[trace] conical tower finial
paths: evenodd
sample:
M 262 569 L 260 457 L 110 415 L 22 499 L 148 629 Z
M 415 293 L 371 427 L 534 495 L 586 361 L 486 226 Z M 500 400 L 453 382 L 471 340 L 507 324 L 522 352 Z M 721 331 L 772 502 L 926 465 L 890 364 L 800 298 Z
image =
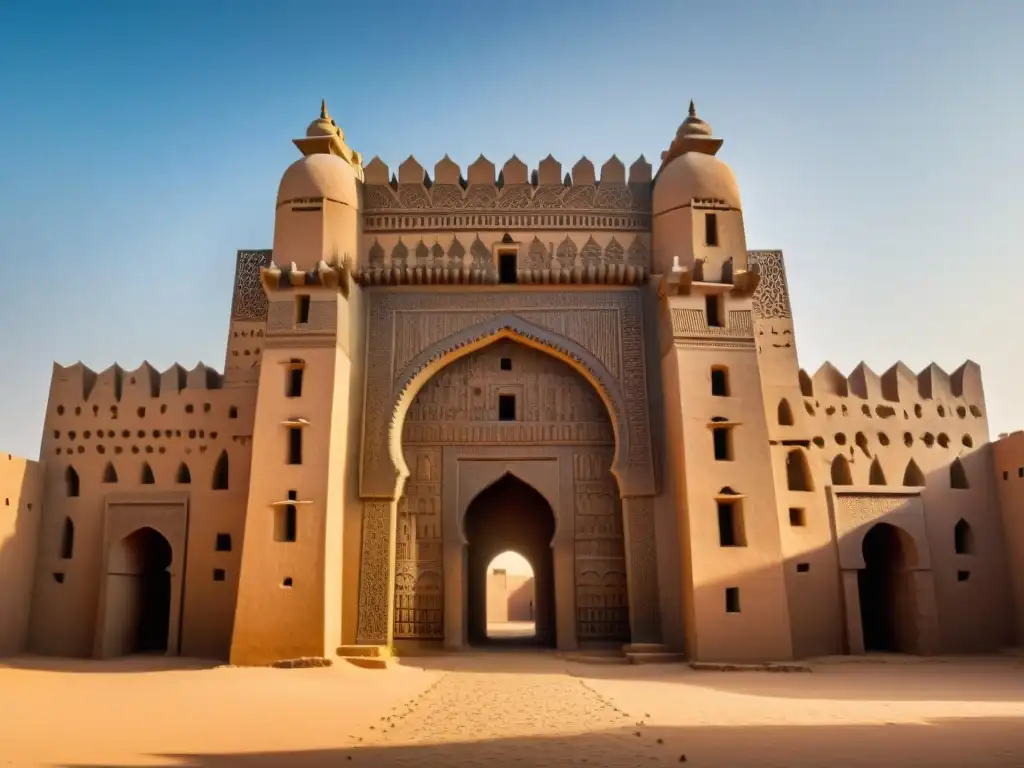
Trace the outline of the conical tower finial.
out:
M 321 103 L 320 118 L 323 119 L 330 119 L 329 116 L 325 99 L 322 99 Z M 692 101 L 691 106 L 692 108 Z
M 689 117 L 696 117 L 696 111 L 694 101 L 691 99 L 689 103 Z

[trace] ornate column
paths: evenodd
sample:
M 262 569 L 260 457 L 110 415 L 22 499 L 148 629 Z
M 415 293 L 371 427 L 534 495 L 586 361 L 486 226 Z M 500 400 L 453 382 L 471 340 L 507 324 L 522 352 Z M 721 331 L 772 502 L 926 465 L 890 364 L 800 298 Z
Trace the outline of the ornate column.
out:
M 389 646 L 393 640 L 394 606 L 395 543 L 397 503 L 394 499 L 364 500 L 361 534 L 361 552 L 358 615 L 356 638 L 358 645 L 376 645 Z
M 631 645 L 652 644 L 662 644 L 655 533 L 653 496 L 623 498 L 624 533 L 631 637 Z

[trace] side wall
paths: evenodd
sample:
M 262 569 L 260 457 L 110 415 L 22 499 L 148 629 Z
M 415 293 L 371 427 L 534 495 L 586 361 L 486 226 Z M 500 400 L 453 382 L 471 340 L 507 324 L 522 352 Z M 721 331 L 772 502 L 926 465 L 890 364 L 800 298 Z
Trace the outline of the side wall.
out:
M 212 658 L 227 658 L 237 588 L 250 460 L 252 426 L 256 391 L 250 387 L 221 388 L 220 375 L 202 365 L 188 373 L 176 365 L 161 375 L 146 364 L 135 371 L 124 371 L 115 366 L 97 375 L 80 364 L 69 368 L 54 366 L 41 453 L 44 462 L 43 503 L 30 634 L 30 650 L 45 654 L 86 658 L 93 653 L 101 580 L 108 564 L 104 544 L 104 511 L 107 494 L 131 492 L 135 499 L 170 491 L 189 492 L 190 523 L 187 536 L 181 655 Z M 60 549 L 66 519 L 74 525 L 74 547 L 69 558 Z M 215 488 L 215 473 L 226 460 L 227 488 Z M 219 534 L 229 537 L 228 550 L 216 548 Z
M 1014 645 L 1024 648 L 1024 431 L 1017 431 L 993 444 L 992 449 L 997 491 L 1000 505 L 1008 559 L 1015 619 Z
M 0 454 L 0 549 L 0 657 L 15 655 L 26 649 L 39 527 L 42 512 L 41 495 L 42 470 L 39 463 L 7 454 Z

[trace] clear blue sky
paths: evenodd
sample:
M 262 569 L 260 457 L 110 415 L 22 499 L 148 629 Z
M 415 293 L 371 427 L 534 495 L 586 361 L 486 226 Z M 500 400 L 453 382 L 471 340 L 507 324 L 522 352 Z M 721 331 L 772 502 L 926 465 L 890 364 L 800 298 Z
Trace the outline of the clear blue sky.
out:
M 1020 291 L 1024 275 L 1024 2 L 818 2 L 582 2 L 230 2 L 41 2 L 6 0 L 0 6 L 0 235 L 5 280 L 0 281 L 0 450 L 37 457 L 52 361 L 134 367 L 145 359 L 162 369 L 174 362 L 223 365 L 235 249 L 270 247 L 277 179 L 298 153 L 290 142 L 316 114 L 322 96 L 353 147 L 396 168 L 411 152 L 429 169 L 446 152 L 464 166 L 482 152 L 499 165 L 515 152 L 532 167 L 550 152 L 568 168 L 584 153 L 598 166 L 614 152 L 628 164 L 642 152 L 655 163 L 684 117 L 690 97 L 725 142 L 722 154 L 741 182 L 749 247 L 785 250 L 802 365 L 813 371 L 826 358 L 848 373 L 862 358 L 879 373 L 900 358 L 917 371 L 933 360 L 950 371 L 970 356 L 983 367 L 993 433 L 1024 426 L 1024 348 Z

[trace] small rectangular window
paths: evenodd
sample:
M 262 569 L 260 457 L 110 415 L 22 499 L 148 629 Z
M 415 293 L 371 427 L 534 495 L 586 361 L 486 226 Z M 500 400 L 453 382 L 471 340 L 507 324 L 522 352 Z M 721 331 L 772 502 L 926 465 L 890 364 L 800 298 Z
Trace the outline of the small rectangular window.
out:
M 499 421 L 516 421 L 516 399 L 514 394 L 500 394 L 498 398 L 498 417 Z
M 725 547 L 746 546 L 740 502 L 735 501 L 719 501 L 717 506 L 720 546 Z
M 740 602 L 739 587 L 726 587 L 725 594 L 726 612 L 731 613 L 736 613 L 740 612 Z
M 301 365 L 291 365 L 287 371 L 287 377 L 286 396 L 290 398 L 299 398 L 302 394 L 302 388 L 303 384 L 304 370 Z
M 513 253 L 504 253 L 499 255 L 499 282 L 503 284 L 512 284 L 517 283 L 517 256 Z
M 500 370 L 505 371 L 512 371 L 512 362 L 510 358 L 500 358 Z
M 232 543 L 231 534 L 227 533 L 216 533 L 215 551 L 222 552 L 228 552 L 232 551 Z
M 727 427 L 717 427 L 712 430 L 714 449 L 714 457 L 716 461 L 732 461 L 731 429 Z
M 718 238 L 717 215 L 714 213 L 705 213 L 705 241 L 707 246 L 719 246 Z
M 806 526 L 805 510 L 801 508 L 789 508 L 789 521 L 791 526 L 798 527 Z
M 710 327 L 724 328 L 722 306 L 722 297 L 716 294 L 709 294 L 705 296 L 705 301 L 707 324 Z
M 1020 478 L 1024 478 L 1024 467 L 1020 467 L 1019 469 L 1018 467 L 1018 477 Z
M 796 569 L 798 573 L 805 573 L 809 572 L 810 568 L 809 563 L 797 563 Z
M 293 465 L 302 465 L 302 429 L 299 427 L 288 427 L 288 464 Z
M 727 371 L 723 368 L 713 368 L 711 371 L 711 384 L 712 396 L 723 397 L 728 397 L 729 393 Z
M 296 324 L 305 324 L 309 322 L 310 308 L 310 295 L 301 295 L 296 297 Z
M 213 580 L 217 582 L 221 582 L 225 581 L 226 577 L 226 570 L 219 568 L 213 569 Z
M 1005 481 L 1009 479 L 1009 472 L 1007 471 L 1003 471 L 1002 475 L 1003 477 L 1004 482 Z
M 957 582 L 965 582 L 969 580 L 970 575 L 970 571 L 957 571 Z

